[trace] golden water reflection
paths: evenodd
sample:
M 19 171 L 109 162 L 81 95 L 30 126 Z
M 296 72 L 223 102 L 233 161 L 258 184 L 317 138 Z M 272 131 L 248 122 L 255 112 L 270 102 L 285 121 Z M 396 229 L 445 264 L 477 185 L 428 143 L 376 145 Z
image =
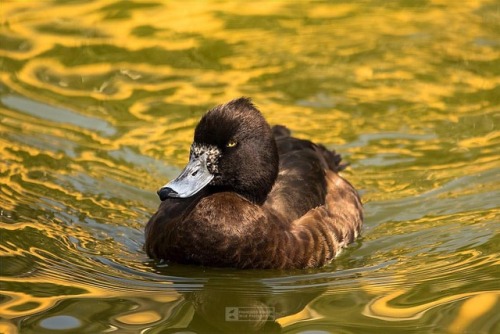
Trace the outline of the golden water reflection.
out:
M 493 311 L 497 305 L 500 295 L 499 291 L 485 291 L 474 293 L 457 294 L 449 297 L 445 297 L 433 302 L 405 308 L 391 306 L 390 303 L 402 295 L 407 291 L 394 291 L 386 296 L 377 298 L 367 305 L 364 312 L 365 315 L 387 321 L 400 321 L 415 320 L 421 318 L 426 312 L 431 310 L 436 307 L 444 305 L 453 302 L 467 300 L 461 304 L 459 315 L 449 327 L 452 332 L 461 331 L 467 328 L 471 322 L 489 312 Z
M 1 273 L 0 331 L 48 332 L 59 321 L 82 331 L 191 329 L 201 331 L 202 326 L 229 331 L 235 329 L 223 319 L 224 307 L 249 305 L 265 311 L 248 329 L 269 331 L 330 329 L 363 332 L 379 328 L 434 328 L 454 333 L 467 332 L 487 333 L 498 327 L 499 195 L 499 74 L 498 3 L 486 0 L 456 2 L 435 0 L 415 3 L 399 1 L 383 6 L 376 2 L 342 3 L 265 2 L 150 2 L 101 0 L 80 2 L 40 1 L 3 1 L 0 10 L 0 237 Z M 186 160 L 195 124 L 206 109 L 240 95 L 251 96 L 271 124 L 286 124 L 299 137 L 321 142 L 343 154 L 353 165 L 344 174 L 362 192 L 367 216 L 363 238 L 330 266 L 311 273 L 251 273 L 157 266 L 149 262 L 142 250 L 144 223 L 158 205 L 154 190 L 177 173 Z

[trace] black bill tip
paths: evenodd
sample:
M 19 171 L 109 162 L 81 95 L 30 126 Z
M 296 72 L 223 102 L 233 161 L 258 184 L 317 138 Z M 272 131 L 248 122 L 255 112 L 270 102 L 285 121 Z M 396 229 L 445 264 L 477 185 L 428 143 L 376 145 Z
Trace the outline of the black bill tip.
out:
M 171 188 L 169 187 L 163 187 L 158 190 L 157 193 L 161 201 L 163 201 L 170 197 L 178 197 L 178 193 Z

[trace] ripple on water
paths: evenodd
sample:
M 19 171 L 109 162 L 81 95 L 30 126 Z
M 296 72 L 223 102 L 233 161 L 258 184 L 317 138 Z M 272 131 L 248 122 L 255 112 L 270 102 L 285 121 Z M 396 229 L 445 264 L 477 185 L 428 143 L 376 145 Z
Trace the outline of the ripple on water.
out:
M 107 136 L 113 136 L 117 131 L 108 123 L 100 119 L 90 117 L 64 109 L 55 107 L 35 101 L 20 96 L 10 95 L 1 97 L 1 102 L 8 107 L 31 115 L 37 118 L 59 123 L 60 122 L 71 124 L 75 126 L 97 132 Z
M 44 319 L 39 324 L 41 328 L 51 330 L 69 330 L 76 329 L 81 326 L 80 320 L 72 316 L 64 315 L 60 315 L 56 316 L 52 316 Z

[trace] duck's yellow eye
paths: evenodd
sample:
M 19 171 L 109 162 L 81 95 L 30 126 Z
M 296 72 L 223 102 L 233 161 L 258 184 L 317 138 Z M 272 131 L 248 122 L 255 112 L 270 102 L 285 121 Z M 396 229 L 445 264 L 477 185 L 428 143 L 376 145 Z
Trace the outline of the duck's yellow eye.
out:
M 226 147 L 231 148 L 236 146 L 237 144 L 238 143 L 234 140 L 230 140 L 226 145 Z

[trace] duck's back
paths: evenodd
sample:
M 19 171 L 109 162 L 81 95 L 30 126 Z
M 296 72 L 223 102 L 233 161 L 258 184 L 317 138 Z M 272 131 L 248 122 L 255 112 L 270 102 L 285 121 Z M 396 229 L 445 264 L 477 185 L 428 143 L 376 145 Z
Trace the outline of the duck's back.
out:
M 329 151 L 322 146 L 313 143 L 309 141 L 291 137 L 288 129 L 282 126 L 274 126 L 273 130 L 279 154 L 279 172 L 278 177 L 266 201 L 265 205 L 277 211 L 290 221 L 301 217 L 312 209 L 325 204 L 326 195 L 328 191 L 327 187 L 326 172 L 330 171 L 335 173 L 344 168 L 344 165 L 340 165 L 341 158 L 333 152 Z

